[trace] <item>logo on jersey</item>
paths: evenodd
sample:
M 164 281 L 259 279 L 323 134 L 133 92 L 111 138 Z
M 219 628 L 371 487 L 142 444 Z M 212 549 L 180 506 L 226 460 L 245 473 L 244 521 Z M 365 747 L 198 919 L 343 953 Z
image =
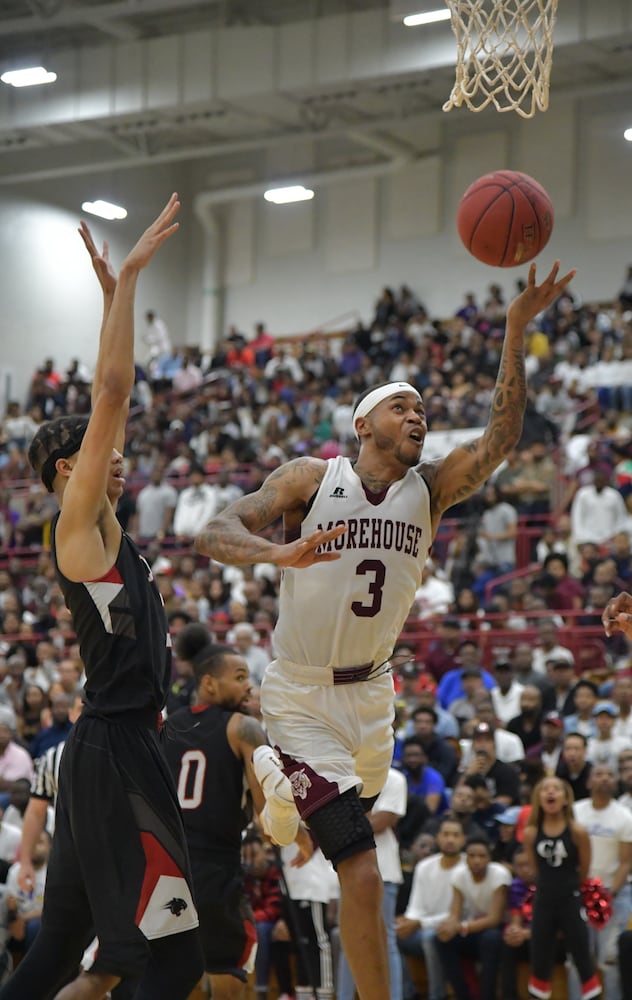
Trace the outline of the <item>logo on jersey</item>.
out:
M 348 498 L 343 487 L 336 487 L 329 495 L 330 498 L 334 498 L 339 499 Z
M 308 791 L 312 786 L 312 782 L 305 772 L 305 770 L 294 771 L 289 777 L 289 780 L 291 785 L 293 794 L 296 798 L 305 799 L 307 798 Z
M 138 555 L 140 560 L 144 565 L 147 572 L 147 578 L 150 583 L 154 581 L 154 576 L 150 566 L 146 559 L 139 553 Z
M 549 866 L 554 868 L 561 867 L 568 854 L 564 844 L 560 839 L 554 840 L 543 840 L 538 843 L 536 848 L 537 852 L 546 862 Z
M 169 910 L 173 915 L 178 917 L 188 908 L 188 904 L 183 898 L 173 897 L 170 901 L 163 905 L 163 910 Z

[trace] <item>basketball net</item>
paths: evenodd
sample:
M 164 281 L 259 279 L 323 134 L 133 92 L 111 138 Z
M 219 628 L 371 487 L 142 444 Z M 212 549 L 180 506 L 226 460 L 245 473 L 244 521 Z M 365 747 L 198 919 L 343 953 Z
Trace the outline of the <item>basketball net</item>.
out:
M 473 112 L 481 111 L 491 103 L 500 111 L 515 111 L 524 118 L 533 118 L 537 110 L 545 111 L 548 107 L 553 44 L 553 32 L 558 0 L 444 0 L 451 13 L 451 25 L 457 41 L 456 79 L 449 99 L 443 106 L 444 112 L 464 104 Z

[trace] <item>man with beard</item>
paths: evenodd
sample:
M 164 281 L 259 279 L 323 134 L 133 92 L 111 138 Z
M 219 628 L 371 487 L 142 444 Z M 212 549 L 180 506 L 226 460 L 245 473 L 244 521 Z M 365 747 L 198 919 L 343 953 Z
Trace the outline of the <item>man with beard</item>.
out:
M 540 691 L 536 686 L 528 685 L 522 691 L 520 695 L 520 714 L 511 719 L 507 725 L 507 730 L 515 734 L 521 739 L 526 753 L 531 749 L 542 742 L 540 723 L 542 715 L 542 696 Z
M 241 711 L 252 689 L 246 662 L 230 647 L 213 644 L 207 627 L 193 622 L 178 633 L 175 645 L 177 655 L 191 664 L 197 682 L 196 705 L 178 710 L 166 720 L 163 731 L 165 753 L 175 781 L 182 810 L 200 922 L 200 933 L 205 959 L 205 970 L 211 977 L 213 995 L 223 1000 L 244 997 L 243 984 L 254 965 L 256 935 L 253 915 L 245 894 L 241 858 L 242 832 L 251 818 L 251 805 L 244 789 L 244 779 L 265 830 L 276 843 L 288 845 L 296 838 L 301 849 L 294 864 L 302 864 L 311 854 L 311 840 L 299 821 L 288 779 L 283 774 L 258 722 Z

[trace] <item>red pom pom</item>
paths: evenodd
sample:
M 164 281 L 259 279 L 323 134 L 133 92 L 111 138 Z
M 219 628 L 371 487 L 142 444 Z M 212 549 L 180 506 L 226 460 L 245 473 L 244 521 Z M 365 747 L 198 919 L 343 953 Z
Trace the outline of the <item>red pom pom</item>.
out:
M 611 893 L 604 886 L 600 879 L 587 879 L 582 884 L 581 889 L 583 901 L 589 923 L 594 927 L 598 929 L 605 927 L 612 915 L 613 910 Z

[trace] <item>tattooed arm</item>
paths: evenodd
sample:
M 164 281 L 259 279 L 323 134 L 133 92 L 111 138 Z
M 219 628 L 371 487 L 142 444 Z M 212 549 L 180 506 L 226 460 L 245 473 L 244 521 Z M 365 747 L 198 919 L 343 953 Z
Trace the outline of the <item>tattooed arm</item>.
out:
M 431 488 L 433 527 L 435 531 L 442 513 L 449 507 L 473 494 L 502 462 L 520 438 L 526 400 L 526 385 L 524 343 L 523 338 L 526 325 L 555 300 L 575 275 L 574 269 L 558 281 L 559 262 L 556 262 L 551 272 L 540 286 L 535 283 L 536 265 L 531 265 L 527 287 L 510 305 L 507 312 L 507 325 L 488 425 L 481 437 L 455 449 L 443 459 L 434 463 L 422 463 L 419 469 Z
M 254 771 L 252 757 L 254 749 L 267 744 L 266 735 L 260 723 L 254 718 L 236 711 L 230 718 L 227 728 L 226 733 L 229 744 L 236 757 L 242 761 L 246 780 L 252 796 L 255 811 L 260 815 L 265 805 L 265 796 Z
M 317 548 L 338 536 L 345 530 L 342 526 L 326 531 L 317 531 L 308 536 L 286 544 L 275 544 L 255 534 L 282 516 L 296 526 L 300 525 L 309 501 L 320 485 L 326 469 L 326 462 L 320 459 L 300 458 L 287 463 L 271 474 L 257 491 L 241 498 L 227 508 L 211 521 L 195 540 L 196 551 L 223 563 L 240 566 L 261 562 L 268 562 L 281 566 L 304 568 L 317 562 L 328 561 L 340 557 L 334 553 L 316 553 Z

